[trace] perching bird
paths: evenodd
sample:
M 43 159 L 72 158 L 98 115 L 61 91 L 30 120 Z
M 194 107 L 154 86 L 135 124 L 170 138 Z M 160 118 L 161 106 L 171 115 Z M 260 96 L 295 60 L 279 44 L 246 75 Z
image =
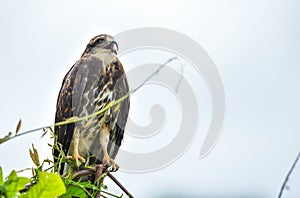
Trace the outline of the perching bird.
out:
M 125 73 L 121 63 L 116 56 L 118 47 L 116 42 L 111 35 L 101 34 L 91 39 L 81 57 L 73 66 L 66 75 L 63 81 L 57 102 L 55 122 L 60 122 L 72 117 L 83 117 L 94 113 L 104 108 L 108 104 L 117 100 L 128 93 L 129 89 Z M 62 144 L 62 148 L 68 159 L 79 160 L 83 162 L 90 156 L 89 164 L 97 164 L 102 163 L 108 167 L 110 171 L 116 171 L 119 167 L 114 161 L 122 141 L 130 104 L 128 97 L 119 104 L 110 108 L 104 113 L 83 121 L 55 127 L 55 133 L 57 137 L 57 141 Z M 57 158 L 60 152 L 54 150 L 54 157 Z M 66 166 L 61 167 L 61 174 L 66 171 Z

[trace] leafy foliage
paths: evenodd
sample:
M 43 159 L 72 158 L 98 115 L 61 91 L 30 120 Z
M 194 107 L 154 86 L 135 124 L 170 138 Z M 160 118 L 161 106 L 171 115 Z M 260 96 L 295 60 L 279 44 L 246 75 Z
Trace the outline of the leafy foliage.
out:
M 66 188 L 59 174 L 54 173 L 40 172 L 38 175 L 37 183 L 31 187 L 28 191 L 28 192 L 23 193 L 21 197 L 27 198 L 40 197 L 53 197 L 60 196 L 66 193 Z
M 105 196 L 101 194 L 101 197 L 123 197 L 121 196 L 117 196 L 106 191 L 107 187 L 100 182 L 98 182 L 104 178 L 105 173 L 97 180 L 93 183 L 90 181 L 82 181 L 80 176 L 80 171 L 74 162 L 66 159 L 66 157 L 61 149 L 61 145 L 57 143 L 54 145 L 49 144 L 49 145 L 53 151 L 58 150 L 60 154 L 56 163 L 48 159 L 41 161 L 39 157 L 38 151 L 32 143 L 32 149 L 29 149 L 29 153 L 32 160 L 36 167 L 32 168 L 32 177 L 30 178 L 20 176 L 19 177 L 14 169 L 5 180 L 0 166 L 0 198 L 13 198 L 17 197 L 24 198 L 38 198 L 42 197 L 48 198 L 55 197 L 68 198 L 77 197 L 81 198 L 90 197 L 95 197 L 99 193 L 104 193 Z M 62 177 L 59 173 L 61 165 L 66 162 L 70 165 L 69 173 Z M 84 176 L 94 174 L 94 168 L 91 166 L 81 166 L 81 169 L 88 170 Z M 43 129 L 44 133 L 51 132 L 52 134 L 52 138 L 55 138 L 52 128 L 48 127 Z M 21 119 L 16 128 L 16 136 L 21 126 Z M 11 135 L 7 136 L 7 137 L 0 139 L 0 141 L 6 141 L 10 139 Z M 46 162 L 50 167 L 45 169 L 44 166 Z
M 72 196 L 78 197 L 81 198 L 85 198 L 86 196 L 86 192 L 85 194 L 84 190 L 77 186 L 72 185 L 68 185 L 67 187 L 67 191 L 66 192 L 62 197 L 63 198 L 72 198 Z
M 0 193 L 1 197 L 16 197 L 20 194 L 19 191 L 23 189 L 27 183 L 28 184 L 30 181 L 30 179 L 25 177 L 18 177 L 16 171 L 12 171 L 5 182 L 3 179 L 2 169 L 0 166 Z

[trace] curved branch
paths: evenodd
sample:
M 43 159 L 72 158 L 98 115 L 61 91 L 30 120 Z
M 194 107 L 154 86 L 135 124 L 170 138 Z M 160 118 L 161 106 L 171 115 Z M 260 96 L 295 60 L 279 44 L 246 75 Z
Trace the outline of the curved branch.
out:
M 285 188 L 286 188 L 288 180 L 289 180 L 289 178 L 294 170 L 297 164 L 300 157 L 300 150 L 299 152 L 291 167 L 288 172 L 288 173 L 285 178 L 280 190 L 278 197 L 279 198 L 281 198 Z

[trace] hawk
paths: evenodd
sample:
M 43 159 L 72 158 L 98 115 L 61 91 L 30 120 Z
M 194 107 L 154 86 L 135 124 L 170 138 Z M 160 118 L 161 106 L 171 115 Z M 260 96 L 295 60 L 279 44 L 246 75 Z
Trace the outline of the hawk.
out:
M 100 110 L 128 93 L 129 89 L 125 73 L 122 65 L 117 56 L 118 45 L 112 36 L 106 34 L 102 34 L 91 39 L 81 57 L 72 67 L 66 75 L 63 81 L 58 97 L 56 111 L 55 123 L 60 122 L 73 117 L 82 117 L 90 115 Z M 115 171 L 120 167 L 115 163 L 114 159 L 121 145 L 128 114 L 130 103 L 128 97 L 119 104 L 110 108 L 104 113 L 83 121 L 55 127 L 56 140 L 62 145 L 62 149 L 68 159 L 80 160 L 84 163 L 89 156 L 89 164 L 98 164 L 102 163 L 108 167 L 108 170 Z M 66 171 L 67 166 L 62 165 L 61 174 Z M 57 159 L 59 152 L 54 150 L 54 158 Z

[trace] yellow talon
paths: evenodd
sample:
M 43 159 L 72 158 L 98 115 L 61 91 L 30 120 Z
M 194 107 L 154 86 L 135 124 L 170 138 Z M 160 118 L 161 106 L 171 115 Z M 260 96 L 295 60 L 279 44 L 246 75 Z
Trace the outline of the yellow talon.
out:
M 77 163 L 79 159 L 82 163 L 85 163 L 85 159 L 77 153 L 75 153 L 71 156 L 67 156 L 67 159 L 74 160 L 75 160 Z

